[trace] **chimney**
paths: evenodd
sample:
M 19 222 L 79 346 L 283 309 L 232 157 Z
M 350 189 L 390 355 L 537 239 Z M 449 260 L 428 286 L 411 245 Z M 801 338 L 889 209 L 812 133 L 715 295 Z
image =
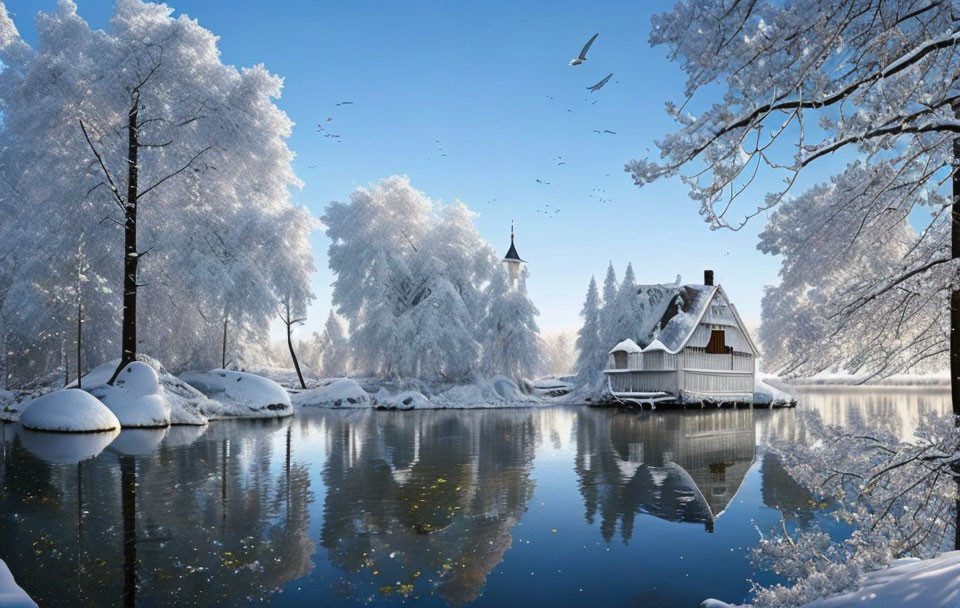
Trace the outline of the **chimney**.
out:
M 704 284 L 707 286 L 714 286 L 714 272 L 711 270 L 704 270 Z

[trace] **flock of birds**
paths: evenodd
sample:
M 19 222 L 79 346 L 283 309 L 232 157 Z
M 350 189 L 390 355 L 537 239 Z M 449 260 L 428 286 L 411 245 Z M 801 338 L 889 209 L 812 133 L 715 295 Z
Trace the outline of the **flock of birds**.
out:
M 341 135 L 331 129 L 334 116 L 328 116 L 325 121 L 317 124 L 317 130 L 323 137 L 341 143 Z M 585 44 L 578 55 L 569 62 L 569 66 L 578 66 L 587 61 L 587 54 L 600 33 L 595 33 Z M 605 87 L 613 76 L 612 72 L 599 81 L 585 88 L 592 94 Z M 601 203 L 607 203 L 613 200 L 606 197 L 606 190 L 602 188 L 594 188 L 589 196 Z M 551 218 L 556 216 L 561 210 L 547 203 L 535 211 Z M 434 139 L 435 151 L 438 157 L 446 157 L 447 153 L 443 147 L 439 139 Z M 608 129 L 593 129 L 594 133 L 602 135 L 616 135 L 615 131 Z M 556 166 L 563 166 L 567 162 L 559 155 L 552 158 Z M 546 187 L 553 184 L 545 179 L 536 178 L 535 182 Z M 335 107 L 354 105 L 354 101 L 347 100 L 336 103 Z M 588 97 L 583 100 L 593 106 L 598 100 Z M 487 205 L 493 203 L 498 199 L 494 198 L 487 201 Z M 310 165 L 308 169 L 315 169 L 319 165 Z M 554 96 L 546 95 L 548 100 L 554 100 Z M 566 112 L 573 113 L 572 109 L 566 108 Z M 604 176 L 609 177 L 609 173 Z

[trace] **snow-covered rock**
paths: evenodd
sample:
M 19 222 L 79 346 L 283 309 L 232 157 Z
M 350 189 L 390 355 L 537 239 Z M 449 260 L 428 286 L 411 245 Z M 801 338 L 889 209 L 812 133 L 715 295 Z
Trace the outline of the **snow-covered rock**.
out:
M 180 375 L 180 379 L 198 390 L 207 397 L 222 405 L 223 409 L 214 414 L 224 416 L 231 416 L 265 418 L 290 416 L 293 412 L 290 396 L 282 386 L 270 379 L 244 372 L 216 369 L 209 372 L 187 372 Z
M 0 606 L 7 608 L 37 608 L 37 605 L 29 596 L 15 581 L 11 572 L 3 560 L 0 560 Z
M 103 384 L 87 389 L 113 411 L 123 428 L 152 428 L 169 426 L 171 419 L 171 409 L 164 397 L 157 373 L 150 365 L 140 361 L 134 361 L 126 366 L 117 377 L 113 385 Z
M 19 420 L 22 427 L 40 431 L 75 432 L 81 433 L 111 431 L 117 430 L 121 424 L 114 412 L 87 392 L 76 389 L 64 389 L 41 396 L 30 401 L 20 415 Z
M 393 394 L 390 393 L 385 390 L 382 390 L 376 394 L 377 409 L 401 410 L 420 409 L 431 408 L 431 403 L 427 397 L 421 392 L 414 390 L 408 390 Z
M 74 464 L 98 456 L 115 438 L 120 433 L 119 429 L 103 432 L 60 434 L 22 429 L 19 434 L 21 444 L 31 453 L 46 461 L 61 464 Z
M 332 381 L 326 385 L 303 391 L 295 395 L 293 399 L 295 405 L 299 407 L 357 408 L 372 407 L 377 401 L 354 380 L 343 378 Z M 388 395 L 382 392 L 384 397 Z M 380 398 L 381 394 L 376 396 Z
M 170 410 L 169 423 L 177 425 L 202 425 L 207 423 L 206 411 L 216 411 L 220 408 L 219 404 L 210 404 L 206 396 L 168 372 L 157 360 L 145 355 L 138 355 L 138 360 L 152 368 L 156 373 L 161 389 L 160 393 Z M 119 358 L 96 367 L 84 376 L 82 385 L 85 390 L 92 390 L 106 385 L 119 363 Z M 70 386 L 76 386 L 74 381 Z

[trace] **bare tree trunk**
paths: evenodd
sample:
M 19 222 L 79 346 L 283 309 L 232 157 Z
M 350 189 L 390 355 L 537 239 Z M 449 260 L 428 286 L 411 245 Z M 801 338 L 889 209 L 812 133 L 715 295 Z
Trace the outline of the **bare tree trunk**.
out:
M 223 326 L 222 351 L 221 365 L 221 369 L 225 369 L 226 365 L 227 334 L 228 320 L 228 316 L 225 316 Z
M 287 333 L 287 338 L 288 346 L 295 369 L 302 389 L 307 389 L 292 342 L 292 327 L 295 322 L 291 317 L 290 300 L 289 296 L 286 297 L 286 316 L 285 321 Z

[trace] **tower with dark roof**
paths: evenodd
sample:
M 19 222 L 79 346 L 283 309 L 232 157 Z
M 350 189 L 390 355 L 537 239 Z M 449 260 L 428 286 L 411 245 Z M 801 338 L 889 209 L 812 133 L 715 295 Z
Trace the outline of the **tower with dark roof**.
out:
M 526 262 L 519 257 L 515 244 L 515 238 L 513 224 L 511 222 L 511 243 L 508 251 L 503 259 L 503 262 L 508 271 L 512 287 L 519 278 L 522 266 Z

